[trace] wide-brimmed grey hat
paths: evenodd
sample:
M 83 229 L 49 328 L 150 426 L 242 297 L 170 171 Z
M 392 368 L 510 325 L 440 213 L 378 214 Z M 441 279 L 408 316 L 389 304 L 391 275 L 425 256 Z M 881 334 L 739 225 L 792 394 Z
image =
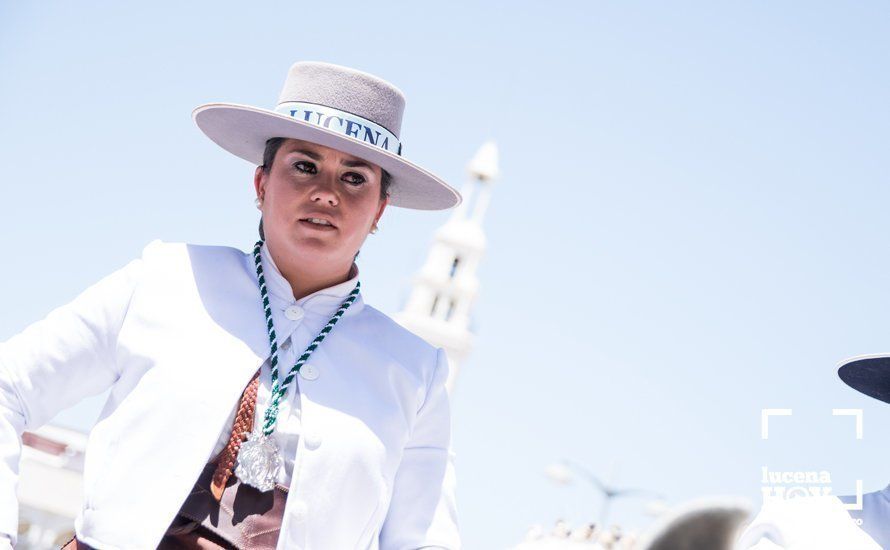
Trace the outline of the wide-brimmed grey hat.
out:
M 461 195 L 437 176 L 405 159 L 400 134 L 405 98 L 404 93 L 392 84 L 376 76 L 350 68 L 328 63 L 306 61 L 293 64 L 289 71 L 276 108 L 272 110 L 232 103 L 208 103 L 195 108 L 192 115 L 199 128 L 212 140 L 227 151 L 256 165 L 262 165 L 266 140 L 276 137 L 300 139 L 336 149 L 380 166 L 391 175 L 390 204 L 406 208 L 425 210 L 447 209 L 460 203 Z
M 841 362 L 838 369 L 838 374 L 844 383 L 862 393 L 879 400 L 890 403 L 890 353 L 864 355 L 850 358 Z

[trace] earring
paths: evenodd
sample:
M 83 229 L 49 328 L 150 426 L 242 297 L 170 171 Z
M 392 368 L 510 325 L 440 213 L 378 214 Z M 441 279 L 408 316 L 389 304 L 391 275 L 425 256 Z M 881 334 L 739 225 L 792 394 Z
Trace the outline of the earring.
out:
M 258 196 L 255 200 L 255 204 L 258 209 L 260 209 L 262 205 L 262 201 Z
M 378 227 L 375 222 L 370 232 L 372 234 L 376 234 L 378 231 Z

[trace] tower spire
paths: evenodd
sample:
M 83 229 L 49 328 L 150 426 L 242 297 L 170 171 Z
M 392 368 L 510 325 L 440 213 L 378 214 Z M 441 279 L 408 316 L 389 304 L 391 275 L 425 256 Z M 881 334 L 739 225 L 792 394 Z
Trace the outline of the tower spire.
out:
M 498 174 L 498 150 L 494 141 L 488 141 L 480 147 L 467 166 L 468 178 L 461 190 L 463 201 L 446 223 L 437 230 L 425 263 L 414 279 L 411 294 L 404 308 L 394 317 L 399 323 L 437 347 L 443 347 L 449 356 L 450 374 L 446 384 L 448 391 L 452 392 L 460 366 L 472 350 L 473 340 L 470 324 L 471 309 L 479 290 L 477 271 L 486 247 L 486 240 L 482 225 L 490 199 L 492 185 Z

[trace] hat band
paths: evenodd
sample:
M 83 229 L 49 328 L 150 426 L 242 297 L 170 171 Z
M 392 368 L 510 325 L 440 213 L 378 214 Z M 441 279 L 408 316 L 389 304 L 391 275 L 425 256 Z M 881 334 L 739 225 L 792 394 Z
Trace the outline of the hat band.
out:
M 401 155 L 401 143 L 394 134 L 379 124 L 354 114 L 323 105 L 293 101 L 280 103 L 274 111 L 314 125 L 322 127 L 385 150 L 396 155 Z

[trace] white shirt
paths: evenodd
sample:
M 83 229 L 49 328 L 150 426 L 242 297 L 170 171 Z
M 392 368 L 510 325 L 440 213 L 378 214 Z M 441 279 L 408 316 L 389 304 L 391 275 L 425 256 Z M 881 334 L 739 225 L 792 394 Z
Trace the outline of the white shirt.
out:
M 863 495 L 862 510 L 850 510 L 849 514 L 857 523 L 862 531 L 868 534 L 875 542 L 880 544 L 882 548 L 890 548 L 890 484 L 882 490 Z M 846 504 L 853 504 L 857 501 L 855 496 L 843 496 L 838 498 Z
M 844 505 L 857 502 L 854 496 L 800 498 L 768 501 L 754 520 L 748 526 L 740 538 L 737 546 L 738 550 L 777 550 L 781 549 L 808 550 L 877 550 L 890 547 L 890 486 L 882 490 L 863 495 L 863 508 L 859 511 L 846 509 Z
M 278 365 L 279 381 L 283 380 L 305 349 L 340 306 L 359 280 L 358 267 L 354 263 L 350 272 L 351 278 L 344 282 L 315 292 L 295 301 L 291 286 L 278 269 L 264 241 L 261 250 L 261 258 L 278 346 Z M 279 448 L 283 461 L 283 466 L 279 471 L 277 483 L 289 487 L 301 431 L 301 411 L 299 389 L 301 375 L 297 374 L 288 386 L 287 393 L 280 403 L 277 423 L 272 436 Z M 271 359 L 267 359 L 261 367 L 254 421 L 254 430 L 262 427 L 266 409 L 271 399 Z M 228 444 L 238 407 L 236 402 L 211 456 L 216 456 Z M 312 364 L 312 356 L 301 369 Z M 261 303 L 261 296 L 258 292 L 256 299 Z

